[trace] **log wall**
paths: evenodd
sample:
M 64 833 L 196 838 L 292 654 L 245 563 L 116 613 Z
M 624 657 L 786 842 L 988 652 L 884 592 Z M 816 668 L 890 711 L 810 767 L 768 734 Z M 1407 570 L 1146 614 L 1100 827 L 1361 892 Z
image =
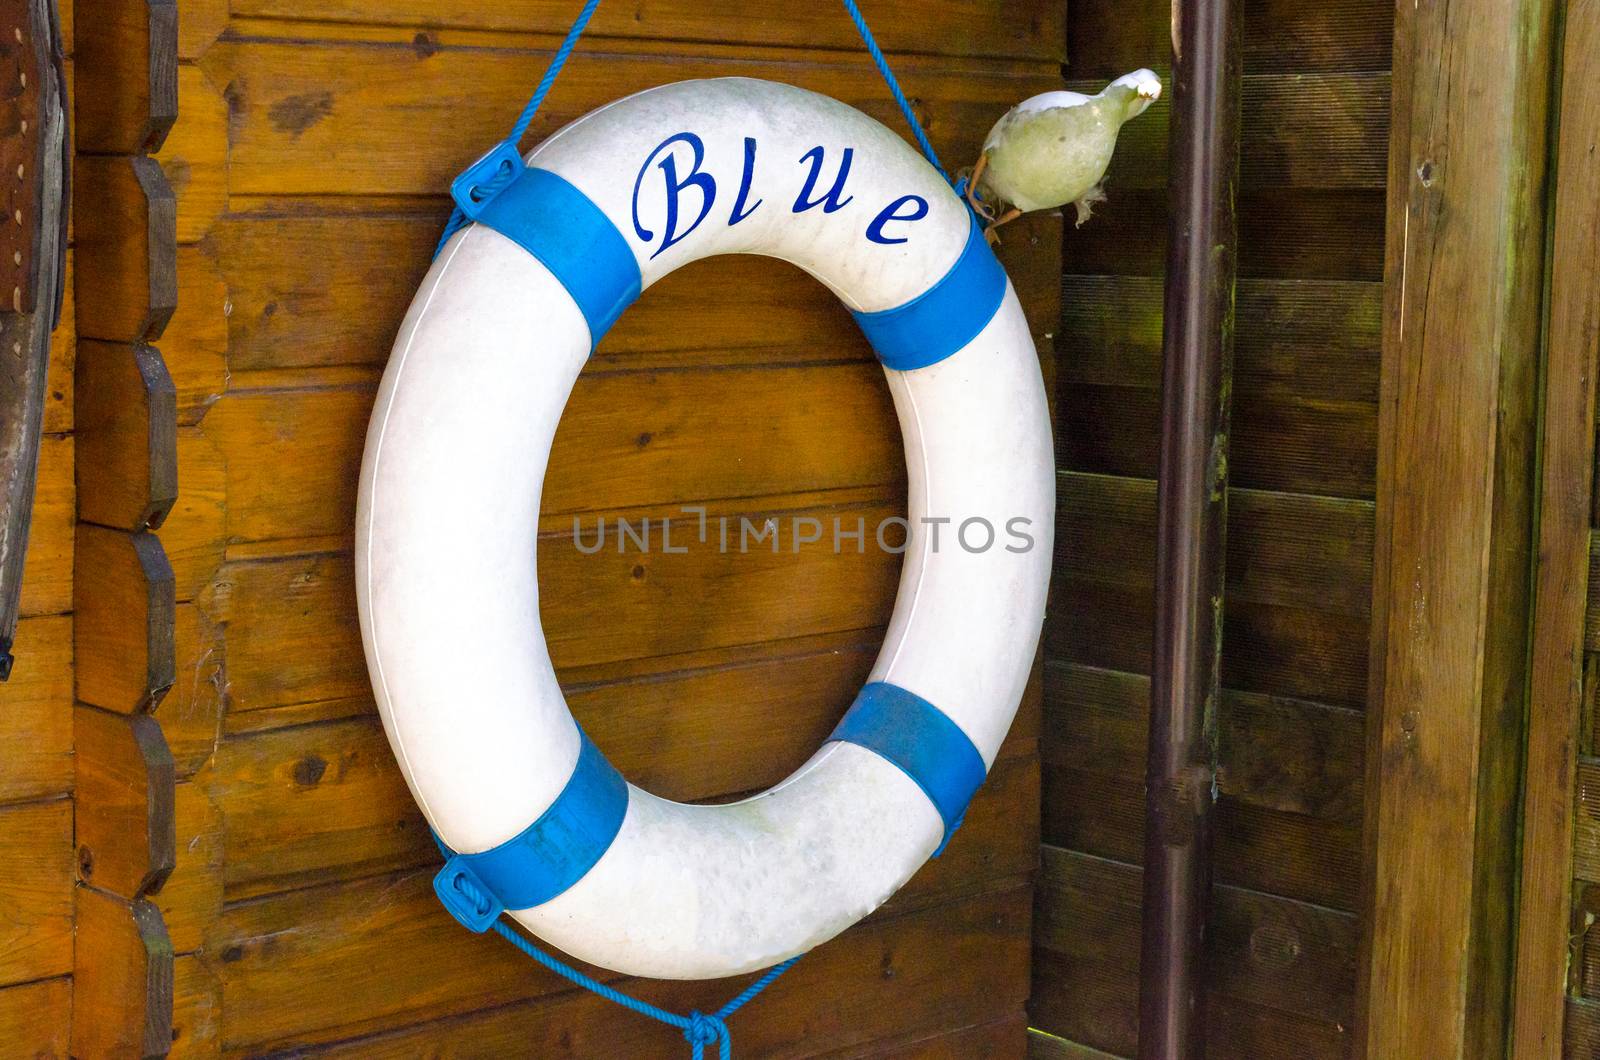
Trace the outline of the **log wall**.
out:
M 497 939 L 469 936 L 437 906 L 428 884 L 439 858 L 393 763 L 370 697 L 355 616 L 351 553 L 354 493 L 366 421 L 393 335 L 447 212 L 442 188 L 510 124 L 578 5 L 545 0 L 492 4 L 404 0 L 178 0 L 170 39 L 178 118 L 163 140 L 139 135 L 158 115 L 119 113 L 95 161 L 129 198 L 115 221 L 134 244 L 102 313 L 103 377 L 150 439 L 106 471 L 117 512 L 80 531 L 80 550 L 96 546 L 95 592 L 107 570 L 131 587 L 116 629 L 137 631 L 88 676 L 80 643 L 80 758 L 91 737 L 114 772 L 78 820 L 107 838 L 78 927 L 119 933 L 127 952 L 115 1001 L 78 1006 L 140 1046 L 196 1056 L 292 1052 L 398 1056 L 438 1052 L 625 1055 L 673 1049 L 675 1033 L 619 1012 L 538 969 Z M 580 380 L 555 443 L 541 523 L 541 597 L 552 655 L 578 718 L 630 778 L 669 798 L 718 799 L 770 785 L 802 761 L 844 710 L 871 665 L 894 594 L 898 557 L 819 546 L 747 555 L 634 549 L 584 557 L 572 546 L 574 520 L 675 516 L 686 503 L 729 516 L 874 520 L 904 511 L 904 468 L 882 375 L 844 310 L 796 270 L 771 261 L 700 263 L 654 288 L 605 341 Z M 1016 1055 L 1024 1046 L 1039 795 L 1037 682 L 985 790 L 947 853 L 869 921 L 813 954 L 734 1022 L 740 1049 L 763 1055 Z M 655 6 L 606 4 L 531 131 L 534 139 L 607 100 L 662 81 L 734 73 L 774 78 L 830 93 L 898 127 L 897 113 L 842 11 L 821 5 L 770 17 L 729 1 L 672 0 Z M 969 164 L 990 124 L 1016 100 L 1061 85 L 1063 6 L 922 0 L 874 11 L 874 26 L 948 164 Z M 1061 221 L 1045 216 L 1009 230 L 1003 256 L 1028 308 L 1047 371 L 1058 317 Z M 683 1008 L 714 1006 L 741 984 L 625 984 L 651 1000 Z M 93 32 L 147 38 L 169 8 L 150 0 L 143 20 L 94 19 Z M 149 252 L 171 232 L 175 270 L 168 289 Z M 175 453 L 177 498 L 163 505 L 160 458 L 165 445 Z M 165 515 L 157 534 L 128 533 L 150 511 Z M 160 333 L 158 359 L 140 346 Z
M 1364 737 L 1373 553 L 1392 4 L 1371 0 L 1245 0 L 1239 254 L 1222 681 L 1215 896 L 1208 935 L 1209 1057 L 1324 1058 L 1350 1053 L 1359 937 Z M 1106 188 L 1110 199 L 1082 228 L 1066 230 L 1058 364 L 1059 517 L 1055 579 L 1047 628 L 1043 757 L 1043 864 L 1035 915 L 1032 1018 L 1040 1055 L 1072 1057 L 1086 1048 L 1124 1057 L 1136 1051 L 1143 796 L 1153 590 L 1168 107 L 1159 104 L 1126 128 Z M 1080 0 L 1069 8 L 1069 82 L 1089 89 L 1143 64 L 1166 74 L 1170 5 Z

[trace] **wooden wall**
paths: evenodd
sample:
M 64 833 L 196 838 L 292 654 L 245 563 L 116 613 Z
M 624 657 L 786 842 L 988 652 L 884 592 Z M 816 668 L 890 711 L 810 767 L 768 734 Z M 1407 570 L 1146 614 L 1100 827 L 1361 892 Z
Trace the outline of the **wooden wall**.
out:
M 1332 1058 L 1349 1053 L 1356 977 L 1363 797 L 1362 753 L 1371 596 L 1392 4 L 1379 0 L 1244 0 L 1245 66 L 1236 359 L 1234 372 L 1216 878 L 1208 958 L 1210 1056 Z M 1043 864 L 1036 908 L 1032 1017 L 1041 1054 L 1073 1056 L 1084 1046 L 1125 1057 L 1136 1049 L 1142 817 L 1152 593 L 1168 106 L 1164 102 L 1126 128 L 1097 217 L 1066 235 L 1058 362 L 1059 516 L 1055 580 L 1047 629 L 1043 760 Z M 1093 86 L 1138 66 L 1167 63 L 1169 5 L 1080 0 L 1069 7 L 1069 78 Z
M 9 682 L 0 686 L 0 863 L 6 866 L 0 873 L 0 1052 L 21 1056 L 63 1056 L 67 1053 L 72 994 L 73 948 L 73 601 L 75 482 L 74 394 L 75 333 L 70 254 L 62 324 L 54 336 L 33 521 L 24 572 L 15 669 Z M 73 80 L 71 9 L 62 12 L 69 90 Z
M 169 580 L 173 611 L 110 670 L 150 695 L 118 707 L 156 726 L 128 724 L 136 800 L 92 818 L 103 831 L 141 809 L 149 829 L 125 828 L 123 900 L 153 902 L 126 993 L 78 1016 L 132 1022 L 124 1041 L 166 1037 L 175 1056 L 313 1051 L 366 1056 L 446 1051 L 618 1056 L 673 1048 L 675 1033 L 621 1013 L 541 971 L 497 939 L 469 936 L 440 910 L 428 886 L 438 858 L 394 765 L 372 704 L 360 647 L 351 574 L 353 503 L 366 420 L 393 335 L 446 213 L 446 182 L 507 128 L 578 4 L 543 0 L 491 4 L 395 0 L 178 0 L 173 68 L 147 56 L 154 79 L 174 76 L 179 118 L 153 156 L 174 199 L 175 309 L 158 342 L 170 389 L 179 496 L 156 534 L 144 581 Z M 713 799 L 770 785 L 803 760 L 843 711 L 869 668 L 892 602 L 898 559 L 873 553 L 579 555 L 571 545 L 573 516 L 662 516 L 694 503 L 717 513 L 872 520 L 904 509 L 904 467 L 882 377 L 844 311 L 791 267 L 741 259 L 696 265 L 652 291 L 607 339 L 580 380 L 559 434 L 543 498 L 541 592 L 551 651 L 578 718 L 630 778 L 669 798 Z M 1036 685 L 984 792 L 949 850 L 871 920 L 808 958 L 734 1023 L 741 1050 L 754 1054 L 971 1055 L 1022 1051 L 1040 784 Z M 531 131 L 535 138 L 605 101 L 655 83 L 727 72 L 772 77 L 830 93 L 893 123 L 896 113 L 843 13 L 823 4 L 758 15 L 742 3 L 671 0 L 654 6 L 607 4 Z M 970 163 L 989 124 L 1016 100 L 1061 84 L 1063 5 L 923 0 L 872 11 L 873 21 L 936 145 L 952 166 Z M 1046 367 L 1059 314 L 1060 219 L 1043 217 L 1009 230 L 1003 256 L 1029 310 Z M 119 338 L 148 339 L 164 291 L 149 254 L 117 301 Z M 718 1003 L 740 984 L 624 984 L 680 1009 Z M 165 195 L 149 187 L 117 215 L 129 233 L 161 233 Z M 116 473 L 130 497 L 156 496 L 157 460 Z M 140 114 L 113 115 L 123 156 L 138 155 Z M 148 42 L 170 3 L 127 2 Z M 155 689 L 148 658 L 170 653 L 170 691 Z M 130 32 L 109 16 L 93 32 Z

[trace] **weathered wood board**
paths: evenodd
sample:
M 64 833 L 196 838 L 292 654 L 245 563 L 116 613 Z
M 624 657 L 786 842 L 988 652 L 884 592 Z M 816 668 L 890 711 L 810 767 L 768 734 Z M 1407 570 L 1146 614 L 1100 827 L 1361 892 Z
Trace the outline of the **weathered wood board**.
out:
M 1244 68 L 1239 254 L 1222 663 L 1221 744 L 1215 870 L 1218 887 L 1209 940 L 1209 1057 L 1344 1057 L 1352 1048 L 1361 875 L 1364 736 L 1369 666 L 1392 5 L 1376 0 L 1248 0 L 1244 5 Z M 1138 862 L 1142 856 L 1148 671 L 1153 627 L 1154 509 L 1166 227 L 1167 109 L 1164 101 L 1128 127 L 1095 217 L 1065 234 L 1057 383 L 1059 494 L 1057 555 L 1046 637 L 1045 712 L 1041 733 L 1045 873 L 1037 898 L 1032 1026 L 1084 1049 L 1128 1057 L 1137 1047 Z M 1164 70 L 1170 61 L 1169 4 L 1080 0 L 1068 7 L 1069 80 L 1087 85 L 1143 65 Z

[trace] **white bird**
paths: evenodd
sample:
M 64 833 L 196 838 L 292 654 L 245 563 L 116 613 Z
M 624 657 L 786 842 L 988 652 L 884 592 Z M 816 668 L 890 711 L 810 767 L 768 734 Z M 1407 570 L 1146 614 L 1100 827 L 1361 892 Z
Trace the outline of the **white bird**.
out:
M 1089 217 L 1092 204 L 1104 200 L 1100 185 L 1110 162 L 1121 125 L 1142 113 L 1162 92 L 1161 82 L 1151 70 L 1140 69 L 1115 80 L 1094 97 L 1068 91 L 1051 91 L 1026 100 L 1009 110 L 991 129 L 969 180 L 967 196 L 975 209 L 990 222 L 989 231 L 1027 212 L 1074 204 L 1079 226 Z

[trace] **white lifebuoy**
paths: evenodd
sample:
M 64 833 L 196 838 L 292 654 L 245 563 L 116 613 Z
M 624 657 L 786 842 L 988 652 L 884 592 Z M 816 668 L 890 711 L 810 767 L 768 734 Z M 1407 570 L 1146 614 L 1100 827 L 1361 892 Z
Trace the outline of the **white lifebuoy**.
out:
M 356 578 L 366 654 L 381 718 L 414 797 L 451 858 L 437 885 L 452 913 L 480 931 L 500 908 L 466 908 L 450 889 L 469 879 L 536 935 L 585 961 L 620 972 L 664 978 L 712 978 L 770 966 L 832 937 L 885 902 L 942 844 L 1002 743 L 1029 677 L 1042 620 L 1050 564 L 1055 490 L 1050 425 L 1035 347 L 1016 296 L 959 197 L 911 147 L 877 122 L 838 101 L 782 84 L 730 78 L 665 85 L 610 104 L 564 127 L 523 160 L 487 157 L 474 172 L 515 165 L 515 180 L 442 248 L 404 320 L 380 389 L 367 440 L 357 519 Z M 792 776 L 762 795 L 731 805 L 678 805 L 625 785 L 572 721 L 540 631 L 534 547 L 542 481 L 561 410 L 595 340 L 638 291 L 691 260 L 736 252 L 789 260 L 828 286 L 854 312 L 881 355 L 904 437 L 911 527 L 895 610 L 868 687 L 839 732 Z M 1001 531 L 986 549 L 956 540 L 959 524 L 978 518 Z M 1004 534 L 1007 526 L 1031 535 L 1031 548 Z

